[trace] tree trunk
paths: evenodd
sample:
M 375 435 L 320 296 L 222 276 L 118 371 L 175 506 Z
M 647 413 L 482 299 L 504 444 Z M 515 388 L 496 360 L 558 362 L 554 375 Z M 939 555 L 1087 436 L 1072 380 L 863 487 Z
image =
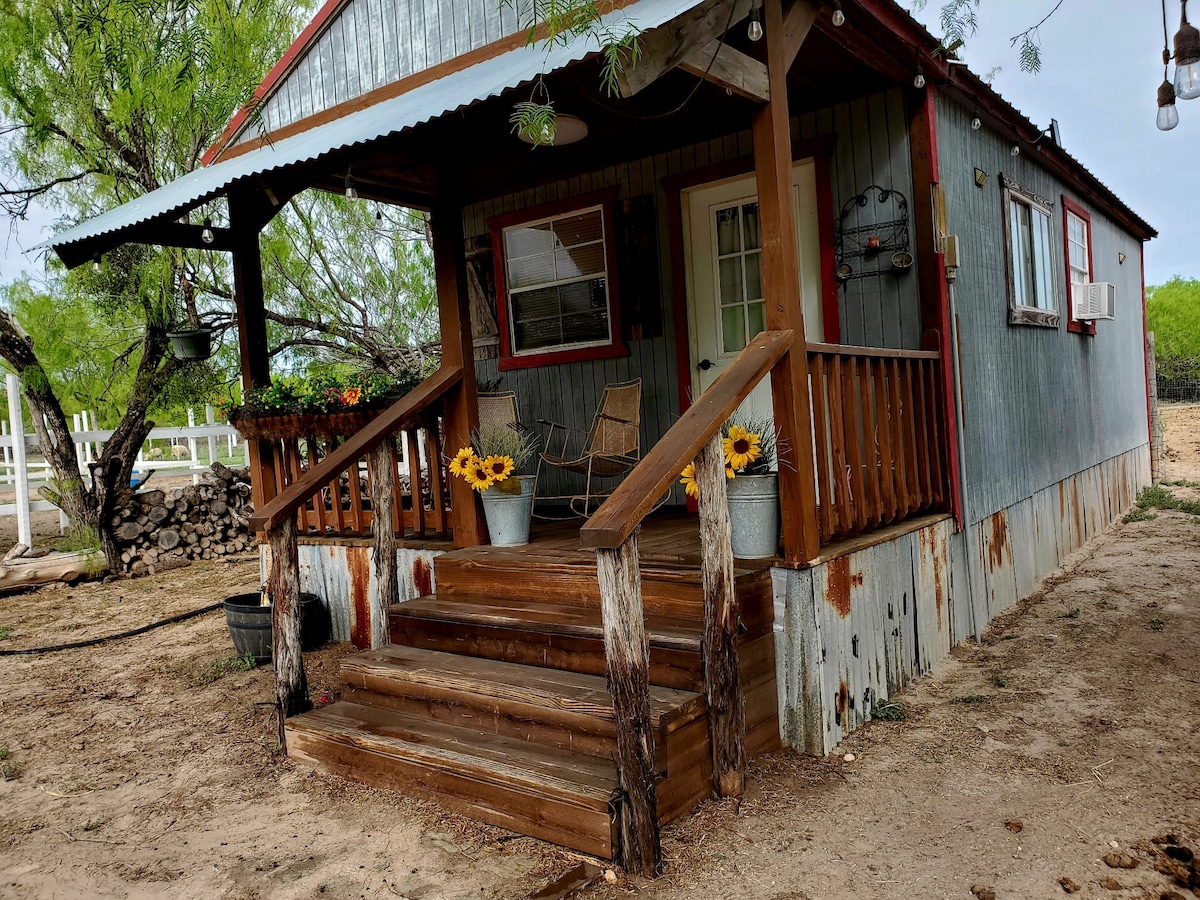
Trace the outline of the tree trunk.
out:
M 618 549 L 597 549 L 597 565 L 609 689 L 614 705 L 620 802 L 620 856 L 623 866 L 632 874 L 656 876 L 661 870 L 661 850 L 656 793 L 655 743 L 651 723 L 649 696 L 649 649 L 644 623 L 636 531 Z
M 734 588 L 733 557 L 722 444 L 719 432 L 707 444 L 696 459 L 701 552 L 701 577 L 704 605 L 703 664 L 708 710 L 714 786 L 719 796 L 741 796 L 744 788 L 745 754 L 744 740 L 745 728 L 744 700 L 740 683 L 738 648 L 738 612 Z
M 300 617 L 300 585 L 298 563 L 296 518 L 293 514 L 268 534 L 271 552 L 271 563 L 268 587 L 273 605 L 272 614 L 273 638 L 272 647 L 276 684 L 279 744 L 286 752 L 285 719 L 312 709 L 302 660 Z
M 374 557 L 377 580 L 376 600 L 371 609 L 371 648 L 389 643 L 389 609 L 400 602 L 397 566 L 397 544 L 394 525 L 395 512 L 396 465 L 394 460 L 392 438 L 370 451 L 368 463 L 371 485 L 374 543 Z M 415 503 L 421 502 L 419 485 L 413 493 Z M 431 465 L 437 464 L 431 459 Z

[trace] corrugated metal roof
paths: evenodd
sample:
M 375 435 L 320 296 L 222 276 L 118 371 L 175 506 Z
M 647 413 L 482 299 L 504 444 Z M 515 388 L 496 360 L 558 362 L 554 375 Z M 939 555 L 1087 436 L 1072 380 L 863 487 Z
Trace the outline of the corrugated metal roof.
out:
M 418 87 L 406 93 L 280 141 L 194 171 L 150 193 L 57 234 L 38 247 L 55 249 L 111 234 L 154 220 L 171 220 L 209 200 L 222 195 L 240 181 L 316 159 L 340 150 L 392 135 L 515 88 L 543 73 L 559 69 L 583 58 L 595 49 L 585 37 L 547 48 L 523 46 Z M 665 23 L 698 5 L 702 0 L 640 0 L 603 17 L 604 23 L 621 30 L 626 22 L 644 31 Z

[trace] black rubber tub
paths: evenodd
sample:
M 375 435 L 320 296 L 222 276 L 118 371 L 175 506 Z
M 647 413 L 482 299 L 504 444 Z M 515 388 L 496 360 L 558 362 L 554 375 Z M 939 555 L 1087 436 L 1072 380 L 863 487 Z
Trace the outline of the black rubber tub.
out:
M 223 603 L 226 618 L 232 640 L 239 656 L 252 654 L 258 664 L 269 662 L 272 657 L 272 606 L 261 606 L 261 595 L 257 592 L 229 596 Z M 328 640 L 330 625 L 327 612 L 317 595 L 305 593 L 301 595 L 300 613 L 302 650 L 310 650 L 320 646 Z

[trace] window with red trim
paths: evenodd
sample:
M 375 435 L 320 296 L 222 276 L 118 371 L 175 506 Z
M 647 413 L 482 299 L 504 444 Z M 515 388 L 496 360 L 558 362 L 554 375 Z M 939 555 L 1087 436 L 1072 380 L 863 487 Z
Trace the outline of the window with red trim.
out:
M 1064 212 L 1064 258 L 1066 262 L 1068 317 L 1068 330 L 1073 332 L 1094 335 L 1096 331 L 1096 322 L 1078 322 L 1074 317 L 1073 300 L 1074 285 L 1094 282 L 1091 234 L 1091 217 L 1087 211 L 1064 195 L 1062 199 Z
M 588 203 L 581 197 L 571 209 L 559 204 L 500 218 L 492 223 L 497 266 L 502 355 L 499 368 L 507 369 L 618 356 L 628 353 L 622 343 L 616 289 L 616 267 L 612 204 L 607 199 Z

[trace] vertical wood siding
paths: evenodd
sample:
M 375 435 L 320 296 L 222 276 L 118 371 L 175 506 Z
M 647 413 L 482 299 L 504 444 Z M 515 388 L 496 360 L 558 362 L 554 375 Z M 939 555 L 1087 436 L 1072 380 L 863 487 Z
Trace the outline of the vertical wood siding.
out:
M 754 144 L 747 130 L 475 204 L 465 211 L 464 232 L 469 238 L 487 235 L 489 218 L 604 188 L 617 187 L 619 201 L 652 194 L 657 218 L 658 287 L 663 309 L 663 336 L 629 342 L 629 358 L 499 372 L 495 359 L 475 363 L 480 381 L 500 381 L 500 389 L 516 391 L 523 423 L 531 424 L 544 417 L 586 431 L 605 384 L 639 377 L 643 379 L 642 447 L 644 452 L 666 432 L 678 414 L 679 407 L 668 213 L 663 179 L 735 159 L 744 159 L 749 173 Z M 912 177 L 902 95 L 896 90 L 793 119 L 793 140 L 804 141 L 832 135 L 836 139 L 831 174 L 836 209 L 871 183 L 898 188 L 911 197 Z M 902 349 L 920 348 L 919 302 L 915 268 L 902 275 L 853 281 L 840 294 L 841 339 L 845 342 Z M 538 491 L 557 493 L 564 487 L 562 479 L 552 475 Z
M 957 534 L 950 519 L 805 570 L 774 569 L 775 631 L 781 738 L 787 745 L 817 756 L 830 752 L 843 738 L 872 718 L 873 711 L 911 680 L 930 671 L 958 643 L 982 633 L 991 619 L 1036 590 L 1040 582 L 1126 511 L 1151 477 L 1147 443 L 1071 475 Z
M 973 524 L 1071 476 L 1148 441 L 1139 241 L 1125 233 L 1084 198 L 1067 189 L 1066 194 L 1092 215 L 1093 279 L 1116 284 L 1116 321 L 1099 323 L 1094 338 L 1066 331 L 1066 279 L 1063 255 L 1063 185 L 1036 164 L 1036 151 L 1027 147 L 1017 159 L 1009 155 L 1010 144 L 987 130 L 971 131 L 971 112 L 944 98 L 938 98 L 939 155 L 949 231 L 959 237 L 960 269 L 954 297 L 959 316 L 965 429 L 966 513 Z M 1051 230 L 1052 279 L 1063 320 L 1058 329 L 1008 325 L 1000 177 L 1002 173 L 1054 202 Z M 976 166 L 988 174 L 987 186 L 981 189 L 973 181 Z
M 502 5 L 496 0 L 351 0 L 329 23 L 316 44 L 278 84 L 261 109 L 268 130 L 273 130 L 518 32 L 528 8 L 528 0 Z M 257 139 L 257 128 L 247 128 L 236 143 Z

